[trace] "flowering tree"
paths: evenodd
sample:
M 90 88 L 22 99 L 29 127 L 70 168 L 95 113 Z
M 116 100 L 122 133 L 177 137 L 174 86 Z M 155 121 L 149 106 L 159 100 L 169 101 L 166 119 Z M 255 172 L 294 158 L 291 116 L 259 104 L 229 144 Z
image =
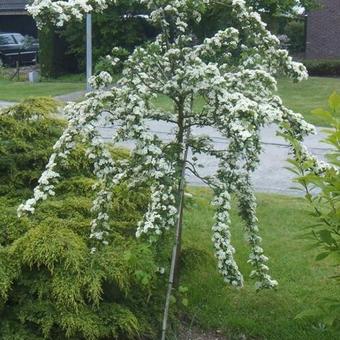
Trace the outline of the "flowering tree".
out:
M 171 292 L 176 264 L 180 253 L 180 246 L 186 171 L 192 172 L 214 191 L 213 203 L 216 209 L 212 238 L 219 270 L 226 282 L 236 287 L 242 287 L 244 280 L 234 259 L 235 250 L 231 244 L 230 219 L 231 194 L 236 194 L 240 214 L 243 218 L 250 249 L 249 263 L 254 267 L 250 277 L 256 278 L 256 288 L 274 288 L 278 283 L 268 274 L 267 259 L 261 246 L 256 213 L 256 201 L 250 175 L 257 167 L 261 151 L 260 128 L 271 123 L 277 123 L 282 134 L 300 142 L 305 134 L 313 132 L 313 127 L 306 123 L 301 116 L 284 107 L 280 98 L 275 95 L 276 85 L 275 75 L 285 74 L 297 82 L 307 78 L 307 73 L 303 65 L 293 62 L 286 51 L 280 49 L 280 41 L 268 31 L 258 14 L 246 6 L 244 0 L 139 0 L 151 10 L 150 20 L 159 25 L 162 31 L 155 41 L 145 47 L 136 49 L 125 64 L 122 78 L 115 87 L 109 88 L 112 78 L 108 73 L 103 72 L 91 79 L 94 90 L 80 103 L 69 105 L 64 109 L 69 121 L 68 126 L 55 146 L 49 162 L 34 192 L 34 197 L 19 207 L 19 213 L 33 213 L 38 202 L 54 194 L 54 186 L 60 177 L 55 168 L 59 162 L 64 162 L 80 138 L 88 144 L 87 155 L 93 162 L 97 183 L 97 192 L 93 207 L 94 217 L 89 235 L 93 242 L 92 252 L 109 243 L 112 236 L 109 229 L 107 209 L 111 199 L 113 186 L 125 181 L 132 187 L 151 182 L 149 207 L 137 229 L 136 237 L 149 237 L 153 242 L 168 229 L 176 228 L 176 240 L 173 251 L 168 298 Z M 92 10 L 103 10 L 109 1 L 101 0 L 81 0 L 65 1 L 35 0 L 29 10 L 40 24 L 47 18 L 59 26 L 72 17 L 80 18 L 82 14 Z M 217 3 L 227 5 L 232 12 L 234 25 L 197 44 L 190 29 L 192 21 L 199 22 L 203 11 Z M 101 142 L 95 127 L 103 112 L 108 123 L 118 127 L 112 138 L 113 144 L 133 139 L 135 146 L 128 160 L 113 161 L 105 144 Z M 219 167 L 215 174 L 205 178 L 200 175 L 194 156 L 192 161 L 188 159 L 189 149 L 194 155 L 204 153 L 218 159 Z M 214 126 L 228 141 L 225 150 L 216 150 L 210 137 L 193 135 L 192 127 Z M 172 141 L 166 143 L 148 129 L 148 120 L 163 121 L 174 125 L 175 133 Z M 160 96 L 166 96 L 172 101 L 172 110 L 166 111 L 154 105 L 154 99 Z M 195 103 L 197 99 L 204 100 L 203 108 L 197 111 Z M 112 57 L 112 63 L 119 63 L 118 59 Z

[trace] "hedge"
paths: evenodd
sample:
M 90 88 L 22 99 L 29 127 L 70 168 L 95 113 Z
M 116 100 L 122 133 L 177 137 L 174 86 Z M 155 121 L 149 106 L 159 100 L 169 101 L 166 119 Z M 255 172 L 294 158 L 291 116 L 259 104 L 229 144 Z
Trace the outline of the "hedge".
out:
M 311 76 L 340 76 L 340 58 L 339 60 L 333 59 L 335 60 L 304 60 L 303 62 L 306 67 L 307 67 L 308 71 Z

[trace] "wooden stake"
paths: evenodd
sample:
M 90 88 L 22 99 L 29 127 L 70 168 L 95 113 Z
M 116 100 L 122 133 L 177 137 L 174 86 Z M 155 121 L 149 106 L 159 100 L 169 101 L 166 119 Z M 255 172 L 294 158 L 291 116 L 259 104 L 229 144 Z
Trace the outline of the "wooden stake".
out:
M 176 271 L 176 266 L 178 266 L 179 257 L 178 255 L 180 250 L 183 221 L 184 198 L 185 188 L 186 160 L 187 162 L 189 148 L 187 142 L 190 135 L 190 129 L 188 129 L 182 161 L 181 177 L 179 187 L 179 191 L 178 212 L 176 230 L 176 235 L 175 242 L 173 247 L 171 264 L 168 284 L 168 288 L 167 292 L 163 318 L 162 331 L 162 335 L 161 339 L 166 340 L 167 325 L 168 321 L 170 303 L 172 290 L 173 290 L 175 273 Z

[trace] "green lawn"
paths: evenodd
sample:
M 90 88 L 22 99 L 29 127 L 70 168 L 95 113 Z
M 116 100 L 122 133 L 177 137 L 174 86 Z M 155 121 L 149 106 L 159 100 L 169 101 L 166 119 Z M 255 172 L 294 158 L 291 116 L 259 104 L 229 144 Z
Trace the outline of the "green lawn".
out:
M 248 250 L 244 240 L 240 221 L 234 211 L 233 241 L 237 251 L 237 259 L 247 281 L 244 289 L 236 290 L 225 285 L 216 269 L 216 263 L 212 253 L 211 231 L 213 211 L 209 204 L 211 197 L 207 189 L 194 189 L 194 204 L 188 208 L 185 221 L 184 246 L 187 254 L 183 280 L 183 285 L 189 288 L 189 299 L 188 314 L 189 322 L 194 316 L 194 323 L 204 328 L 218 330 L 234 339 L 240 339 L 243 333 L 247 339 L 293 340 L 318 340 L 323 339 L 328 340 L 340 339 L 340 334 L 330 330 L 322 330 L 317 322 L 301 321 L 293 320 L 298 313 L 312 306 L 322 298 L 339 296 L 339 288 L 334 281 L 327 279 L 335 272 L 329 261 L 315 262 L 315 253 L 306 249 L 309 243 L 305 240 L 297 239 L 305 226 L 313 223 L 303 199 L 263 194 L 259 195 L 259 206 L 258 210 L 265 250 L 270 259 L 269 263 L 273 277 L 279 281 L 278 291 L 264 291 L 256 293 L 253 282 L 247 278 L 251 269 L 246 262 Z M 208 254 L 207 258 L 200 263 L 197 248 Z
M 321 126 L 326 125 L 322 118 L 312 115 L 311 111 L 320 107 L 328 108 L 327 100 L 334 90 L 340 92 L 340 78 L 328 78 L 314 77 L 300 83 L 294 83 L 290 80 L 286 79 L 279 79 L 278 94 L 282 99 L 285 105 L 296 112 L 303 114 L 307 121 L 316 125 Z M 171 109 L 169 100 L 165 97 L 159 97 L 156 102 L 160 106 L 167 109 Z M 197 100 L 197 109 L 200 110 L 204 100 Z
M 25 98 L 32 96 L 56 96 L 78 91 L 85 89 L 85 84 L 80 82 L 56 81 L 46 81 L 32 84 L 27 82 L 18 82 L 6 80 L 0 80 L 0 100 L 11 101 L 19 101 Z
M 322 106 L 327 107 L 327 99 L 334 90 L 340 91 L 340 78 L 326 78 L 314 77 L 301 83 L 295 84 L 291 81 L 286 79 L 279 80 L 279 94 L 287 106 L 295 111 L 303 114 L 309 122 L 319 125 L 324 125 L 322 118 L 311 115 L 311 110 Z M 26 82 L 17 82 L 4 80 L 0 80 L 0 100 L 14 101 L 18 101 L 29 96 L 55 96 L 81 90 L 85 87 L 84 83 L 85 81 L 83 75 L 70 75 L 53 80 L 44 81 L 36 84 L 30 84 Z M 156 102 L 164 108 L 170 108 L 170 101 L 165 97 L 160 97 Z M 197 106 L 198 110 L 202 104 L 199 99 Z
M 333 91 L 337 91 L 340 92 L 340 78 L 330 78 L 312 77 L 308 80 L 295 84 L 290 81 L 291 80 L 283 79 L 279 81 L 279 94 L 286 106 L 294 110 L 294 111 L 302 113 L 305 117 L 307 121 L 320 126 L 324 125 L 324 121 L 319 117 L 311 114 L 311 110 L 321 107 L 328 108 L 327 100 Z

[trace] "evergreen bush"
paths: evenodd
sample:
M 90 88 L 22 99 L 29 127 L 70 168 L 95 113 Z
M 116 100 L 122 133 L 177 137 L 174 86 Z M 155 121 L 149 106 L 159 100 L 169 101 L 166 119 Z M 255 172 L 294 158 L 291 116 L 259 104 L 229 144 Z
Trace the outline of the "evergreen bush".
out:
M 335 77 L 340 76 L 340 60 L 335 59 L 333 60 L 304 60 L 304 64 L 308 70 L 308 71 L 311 76 L 330 77 Z
M 94 179 L 90 171 L 91 165 L 84 154 L 84 149 L 80 146 L 75 149 L 68 160 L 67 173 L 61 164 L 60 172 L 64 179 L 56 186 L 56 197 L 40 206 L 33 218 L 16 218 L 16 207 L 25 197 L 24 188 L 33 186 L 44 166 L 55 142 L 60 134 L 65 122 L 50 116 L 57 108 L 56 102 L 48 97 L 28 100 L 2 112 L 0 118 L 1 156 L 0 160 L 1 172 L 0 225 L 0 340 L 65 339 L 127 339 L 140 337 L 155 338 L 154 330 L 161 314 L 163 277 L 157 274 L 157 263 L 163 256 L 158 252 L 156 261 L 155 250 L 134 238 L 134 229 L 146 208 L 148 190 L 131 191 L 123 184 L 115 188 L 110 213 L 110 226 L 112 230 L 111 245 L 91 253 L 92 241 L 89 237 L 89 224 L 92 218 L 91 208 Z M 119 160 L 128 154 L 123 150 L 111 150 L 112 157 Z
M 47 25 L 39 31 L 39 42 L 40 46 L 39 51 L 39 61 L 41 69 L 41 73 L 43 77 L 48 78 L 55 78 L 66 73 L 74 72 L 74 73 L 79 71 L 77 67 L 77 62 L 74 56 L 68 53 L 70 47 L 66 40 L 63 37 L 61 31 L 56 29 L 52 26 Z
M 288 37 L 290 42 L 289 47 L 290 52 L 295 53 L 300 53 L 305 51 L 305 42 L 306 38 L 305 33 L 305 21 L 303 20 L 292 20 L 287 23 L 284 32 Z
M 15 195 L 20 191 L 27 189 L 32 189 L 37 183 L 38 178 L 46 163 L 52 150 L 52 141 L 59 137 L 65 124 L 62 120 L 51 116 L 58 110 L 58 104 L 54 99 L 46 97 L 38 97 L 34 98 L 29 98 L 18 104 L 6 109 L 2 110 L 0 114 L 0 195 L 6 195 L 10 194 Z

